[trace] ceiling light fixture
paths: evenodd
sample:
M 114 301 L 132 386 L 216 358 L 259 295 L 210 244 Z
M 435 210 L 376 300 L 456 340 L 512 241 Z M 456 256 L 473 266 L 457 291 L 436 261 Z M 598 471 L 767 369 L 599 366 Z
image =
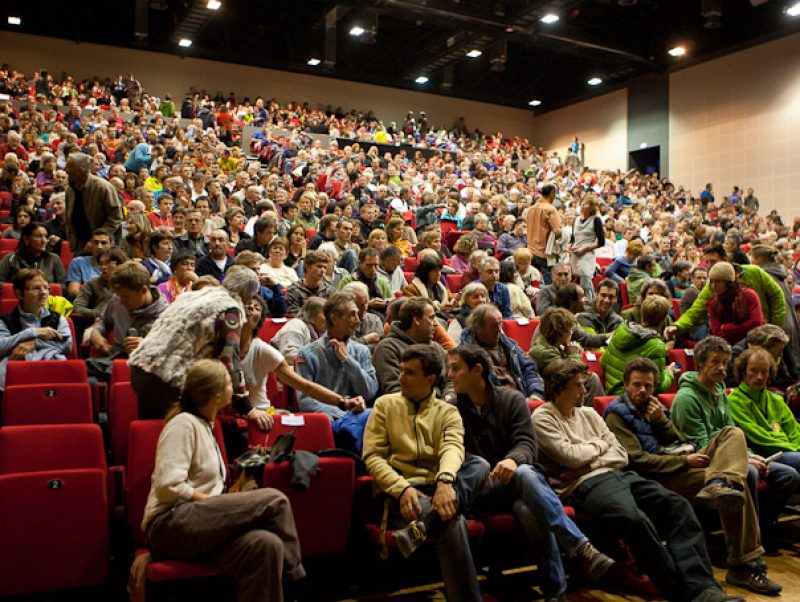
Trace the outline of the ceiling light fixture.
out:
M 208 0 L 207 4 L 207 8 L 210 10 L 218 10 L 221 6 L 221 1 L 219 0 Z
M 365 30 L 365 29 L 359 26 L 355 26 L 350 29 L 349 34 L 355 37 L 359 37 L 364 34 Z
M 788 7 L 786 10 L 787 15 L 794 17 L 800 16 L 800 2 L 796 2 L 796 3 Z
M 669 52 L 667 53 L 673 57 L 681 57 L 685 55 L 686 51 L 685 47 L 681 46 L 676 46 L 668 51 Z
M 597 77 L 593 77 L 587 81 L 588 84 L 592 86 L 597 86 L 603 83 L 603 80 Z
M 529 106 L 536 107 L 541 105 L 542 103 L 543 102 L 537 99 L 535 99 L 528 102 Z
M 186 39 L 184 38 L 179 40 L 178 44 L 182 47 L 187 48 L 191 46 L 192 44 L 192 40 Z
M 467 58 L 468 57 L 473 58 L 477 58 L 481 56 L 483 54 L 481 50 L 475 49 L 473 49 L 466 53 Z
M 561 19 L 558 15 L 551 13 L 549 13 L 541 17 L 540 21 L 545 24 L 552 24 L 557 22 Z
M 321 64 L 321 60 L 317 58 L 311 58 L 307 61 L 307 65 L 312 66 L 317 66 Z
M 21 18 L 19 17 L 13 16 L 9 16 L 7 20 L 8 24 L 17 26 L 21 25 Z
M 430 79 L 426 76 L 422 75 L 416 78 L 415 81 L 417 84 L 424 84 L 428 82 L 429 80 Z

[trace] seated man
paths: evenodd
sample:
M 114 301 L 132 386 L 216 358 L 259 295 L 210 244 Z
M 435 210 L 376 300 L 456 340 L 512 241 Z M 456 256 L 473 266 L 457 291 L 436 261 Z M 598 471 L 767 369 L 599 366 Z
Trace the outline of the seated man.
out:
M 760 559 L 764 551 L 761 546 L 756 504 L 746 485 L 748 468 L 745 438 L 741 429 L 725 427 L 701 451 L 686 445 L 654 394 L 659 370 L 650 359 L 636 358 L 626 364 L 624 375 L 624 392 L 606 408 L 605 422 L 626 450 L 630 467 L 644 477 L 655 479 L 669 489 L 718 510 L 727 544 L 727 582 L 765 595 L 777 595 L 782 588 L 766 576 L 766 562 Z
M 386 306 L 394 296 L 392 291 L 390 282 L 378 272 L 380 263 L 378 250 L 370 247 L 366 247 L 360 251 L 358 258 L 358 267 L 350 274 L 343 277 L 339 284 L 340 291 L 351 282 L 355 281 L 364 283 L 368 287 L 369 299 L 369 310 L 384 315 Z
M 577 314 L 578 326 L 590 334 L 611 334 L 623 321 L 622 317 L 614 310 L 619 294 L 619 287 L 612 279 L 604 279 L 597 283 L 596 297 L 592 306 L 584 311 Z
M 156 287 L 151 285 L 149 273 L 138 261 L 128 261 L 117 268 L 111 276 L 110 284 L 115 294 L 108 302 L 102 314 L 87 331 L 86 335 L 98 354 L 110 358 L 127 358 L 138 346 L 147 334 L 158 317 L 168 306 L 166 301 Z M 113 340 L 110 344 L 106 336 L 113 332 Z
M 486 461 L 476 456 L 465 458 L 463 425 L 457 408 L 435 397 L 434 385 L 443 369 L 439 356 L 426 345 L 412 345 L 405 350 L 401 359 L 400 392 L 381 396 L 376 402 L 365 431 L 363 456 L 367 469 L 376 482 L 377 488 L 389 499 L 383 526 L 391 528 L 409 525 L 393 534 L 401 553 L 408 558 L 428 536 L 436 538 L 440 567 L 449 600 L 481 602 L 482 597 L 469 546 L 465 519 L 461 514 L 462 508 L 469 507 L 490 471 Z M 418 429 L 427 434 L 422 440 L 415 434 Z
M 595 581 L 604 576 L 615 562 L 594 548 L 588 539 L 565 513 L 563 506 L 543 475 L 536 467 L 538 453 L 528 406 L 523 395 L 518 391 L 493 385 L 490 378 L 492 371 L 490 358 L 484 349 L 473 345 L 462 345 L 448 353 L 450 365 L 449 372 L 457 397 L 457 407 L 464 423 L 466 452 L 484 458 L 494 468 L 489 476 L 490 488 L 480 493 L 473 507 L 493 513 L 513 512 L 520 522 L 537 559 L 543 577 L 542 590 L 547 601 L 565 601 L 566 579 L 559 549 L 581 562 L 586 574 Z
M 296 316 L 307 298 L 314 296 L 327 299 L 333 294 L 334 290 L 324 279 L 329 260 L 328 254 L 320 251 L 309 251 L 304 260 L 304 274 L 303 279 L 299 280 L 288 287 L 285 292 L 286 312 L 287 316 Z
M 304 303 L 296 318 L 289 319 L 272 338 L 270 342 L 286 359 L 289 364 L 293 365 L 298 351 L 303 347 L 321 336 L 328 329 L 323 310 L 326 300 L 319 297 L 309 297 Z
M 540 288 L 536 301 L 536 314 L 539 315 L 543 314 L 545 309 L 554 304 L 557 290 L 564 285 L 572 281 L 572 269 L 570 264 L 555 264 L 551 270 L 552 284 L 548 284 Z
M 369 303 L 369 290 L 367 285 L 359 281 L 352 281 L 345 286 L 340 290 L 354 295 L 359 312 L 359 325 L 354 336 L 356 341 L 365 345 L 372 351 L 384 336 L 383 320 L 375 314 L 368 311 Z
M 80 289 L 74 303 L 74 313 L 91 323 L 100 316 L 114 293 L 111 284 L 111 277 L 116 268 L 127 261 L 125 254 L 117 247 L 99 249 L 94 251 L 94 260 L 100 270 L 100 276 L 92 279 L 85 283 Z
M 388 245 L 380 252 L 378 274 L 388 280 L 390 284 L 392 294 L 402 291 L 403 287 L 407 284 L 405 278 L 402 267 L 403 259 L 402 253 L 399 248 L 393 245 Z
M 725 389 L 724 381 L 731 348 L 725 340 L 714 336 L 703 339 L 694 349 L 696 371 L 683 374 L 679 381 L 679 388 L 672 405 L 671 413 L 672 421 L 685 438 L 699 449 L 706 447 L 715 435 L 727 427 L 735 426 Z M 776 461 L 767 464 L 761 455 L 749 454 L 748 486 L 752 496 L 759 500 L 759 519 L 763 542 L 767 548 L 773 547 L 777 519 L 783 508 L 800 483 L 800 476 L 794 468 Z M 757 493 L 759 477 L 765 479 L 769 486 L 768 491 Z
M 630 548 L 641 570 L 646 573 L 667 600 L 699 602 L 743 601 L 738 597 L 725 595 L 714 579 L 702 529 L 688 501 L 676 493 L 671 492 L 655 481 L 642 478 L 633 471 L 625 470 L 628 462 L 625 450 L 593 408 L 582 407 L 587 367 L 573 360 L 554 360 L 544 373 L 547 403 L 534 412 L 532 420 L 541 455 L 541 464 L 555 490 L 564 502 L 589 515 L 614 539 L 621 538 Z
M 541 399 L 544 393 L 544 387 L 535 362 L 529 358 L 516 342 L 505 334 L 502 329 L 503 318 L 497 307 L 491 304 L 483 304 L 474 308 L 467 322 L 468 328 L 463 331 L 461 344 L 476 344 L 487 351 L 492 362 L 493 369 L 492 380 L 495 385 L 506 386 L 519 390 L 526 398 L 534 400 Z
M 502 315 L 503 319 L 513 319 L 513 314 L 511 308 L 511 303 L 510 294 L 507 286 L 499 281 L 500 277 L 500 263 L 495 257 L 486 257 L 480 264 L 479 272 L 481 281 L 487 289 L 490 302 L 497 306 Z
M 173 240 L 176 253 L 182 251 L 191 252 L 198 260 L 209 252 L 209 246 L 204 234 L 203 229 L 205 225 L 205 219 L 202 212 L 198 209 L 188 211 L 186 219 L 187 232 Z M 208 200 L 203 200 L 206 204 Z
M 195 272 L 198 276 L 210 275 L 214 277 L 221 283 L 227 271 L 234 263 L 233 257 L 228 254 L 228 250 L 229 246 L 227 233 L 223 230 L 213 230 L 209 237 L 209 253 L 197 260 Z
M 737 359 L 745 350 L 757 347 L 763 348 L 770 353 L 775 364 L 775 371 L 770 373 L 769 381 L 767 386 L 785 390 L 796 382 L 789 371 L 787 364 L 783 360 L 785 350 L 791 339 L 784 329 L 773 324 L 765 324 L 752 329 L 744 339 L 732 347 L 726 383 L 730 387 L 735 387 L 739 382 L 735 373 L 735 364 Z
M 67 270 L 66 281 L 66 296 L 73 300 L 78 294 L 82 286 L 92 279 L 101 276 L 101 271 L 93 252 L 111 247 L 111 239 L 107 231 L 103 228 L 99 228 L 93 232 L 91 240 L 84 248 L 87 254 L 73 258 L 70 262 Z
M 10 312 L 0 317 L 0 391 L 5 388 L 7 361 L 64 360 L 72 349 L 73 342 L 69 325 L 65 317 L 46 308 L 49 294 L 49 285 L 42 272 L 36 269 L 21 269 L 15 275 L 13 281 L 14 296 L 19 300 L 19 305 Z
M 318 412 L 326 414 L 332 422 L 342 418 L 348 410 L 359 412 L 365 408 L 365 402 L 373 401 L 378 389 L 378 383 L 367 346 L 352 339 L 359 324 L 358 311 L 353 294 L 339 292 L 330 296 L 323 309 L 328 328 L 327 333 L 299 350 L 296 357 L 296 365 L 298 374 L 308 380 L 323 386 L 342 396 L 338 406 L 323 403 L 302 393 L 298 393 L 298 406 L 302 412 Z
M 439 395 L 443 397 L 453 394 L 447 378 L 447 356 L 445 350 L 433 340 L 437 322 L 434 303 L 426 297 L 411 297 L 401 305 L 398 315 L 398 320 L 392 323 L 388 335 L 376 346 L 373 359 L 379 382 L 379 390 L 382 394 L 395 393 L 400 389 L 399 381 L 401 358 L 405 349 L 414 344 L 423 344 L 430 345 L 433 352 L 438 355 L 443 368 L 435 384 Z

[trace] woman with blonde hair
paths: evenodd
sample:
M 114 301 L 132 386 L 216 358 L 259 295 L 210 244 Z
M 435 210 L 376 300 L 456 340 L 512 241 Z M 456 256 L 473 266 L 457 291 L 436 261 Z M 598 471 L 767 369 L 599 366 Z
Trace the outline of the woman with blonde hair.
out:
M 145 214 L 138 213 L 134 213 L 129 215 L 127 223 L 127 235 L 120 245 L 121 250 L 129 257 L 133 259 L 143 259 L 149 257 L 150 253 L 149 248 L 149 240 L 153 233 L 151 223 Z
M 170 414 L 159 438 L 151 487 L 142 523 L 152 555 L 157 559 L 186 560 L 203 560 L 225 567 L 237 583 L 239 600 L 256 601 L 283 601 L 283 580 L 294 581 L 305 576 L 296 527 L 288 498 L 278 490 L 265 488 L 236 493 L 225 493 L 227 469 L 213 432 L 217 412 L 231 403 L 233 388 L 227 368 L 218 360 L 202 359 L 188 367 L 177 407 Z
M 388 244 L 388 239 L 385 231 L 381 229 L 377 228 L 370 232 L 367 242 L 367 246 L 375 249 L 380 253 Z
M 386 232 L 388 244 L 393 245 L 399 248 L 404 258 L 413 255 L 413 247 L 411 242 L 407 239 L 403 237 L 403 232 L 405 225 L 404 219 L 400 217 L 393 217 L 388 222 L 386 228 Z
M 454 253 L 451 259 L 451 267 L 455 273 L 466 273 L 470 271 L 470 257 L 473 252 L 478 249 L 477 240 L 472 234 L 461 236 L 456 242 L 453 249 Z

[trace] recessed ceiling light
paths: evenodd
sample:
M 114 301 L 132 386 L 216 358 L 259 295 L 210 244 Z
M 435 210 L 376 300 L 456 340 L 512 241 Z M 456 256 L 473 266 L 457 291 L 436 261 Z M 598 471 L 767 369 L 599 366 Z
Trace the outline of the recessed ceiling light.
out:
M 788 7 L 786 11 L 787 15 L 791 16 L 792 17 L 800 16 L 800 2 L 798 2 Z
M 180 39 L 179 43 L 179 46 L 186 48 L 190 47 L 192 44 L 192 40 L 187 39 L 183 38 L 185 39 Z
M 7 20 L 8 24 L 17 26 L 21 25 L 21 18 L 19 17 L 13 16 L 9 16 Z
M 528 104 L 533 107 L 536 107 L 541 105 L 542 103 L 543 102 L 537 99 L 535 99 L 530 101 L 529 102 Z
M 477 58 L 481 56 L 482 55 L 482 51 L 477 49 L 473 49 L 466 53 L 467 58 L 468 57 L 473 58 Z
M 365 29 L 359 26 L 355 26 L 350 29 L 349 34 L 353 36 L 358 37 L 365 33 Z
M 221 1 L 217 0 L 208 0 L 207 4 L 207 8 L 210 10 L 218 10 L 221 6 Z
M 307 61 L 307 65 L 312 66 L 318 66 L 321 62 L 321 60 L 317 58 L 311 58 Z
M 541 17 L 540 21 L 545 24 L 552 24 L 559 21 L 560 19 L 561 18 L 557 15 L 552 13 L 549 13 Z
M 667 51 L 669 52 L 667 53 L 673 57 L 680 57 L 685 55 L 686 51 L 685 47 L 681 46 L 677 46 Z
M 601 79 L 597 77 L 592 77 L 594 78 L 589 79 L 587 83 L 592 86 L 597 86 L 603 83 L 602 79 Z
M 416 83 L 420 84 L 424 84 L 428 82 L 429 80 L 428 76 L 420 75 L 422 76 L 418 76 L 415 80 Z

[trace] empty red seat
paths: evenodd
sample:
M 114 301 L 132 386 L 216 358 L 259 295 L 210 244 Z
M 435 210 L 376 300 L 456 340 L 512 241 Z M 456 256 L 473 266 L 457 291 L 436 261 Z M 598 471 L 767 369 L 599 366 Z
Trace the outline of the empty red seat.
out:
M 540 322 L 539 318 L 535 318 L 521 324 L 517 319 L 507 320 L 503 320 L 503 330 L 505 334 L 516 341 L 523 350 L 527 352 L 530 348 L 534 333 Z
M 91 423 L 93 419 L 91 390 L 88 383 L 79 384 L 52 383 L 48 384 L 11 386 L 5 389 L 2 407 L 2 422 L 3 426 L 43 424 L 68 424 Z
M 50 383 L 88 383 L 88 378 L 85 361 L 80 360 L 44 360 L 40 361 L 8 361 L 6 380 L 6 387 L 17 385 L 24 385 Z
M 657 397 L 660 402 L 668 409 L 671 409 L 674 400 L 675 394 L 670 394 L 664 393 L 666 394 L 659 394 Z
M 250 447 L 263 447 L 270 448 L 281 434 L 291 431 L 295 433 L 295 449 L 299 449 L 314 452 L 335 447 L 333 433 L 328 415 L 319 413 L 299 413 L 290 415 L 280 414 L 274 416 L 274 426 L 269 432 L 265 433 L 258 429 L 252 422 L 248 422 L 248 443 Z M 303 425 L 292 424 L 302 419 Z
M 108 423 L 110 444 L 114 463 L 125 466 L 127 462 L 129 430 L 131 423 L 138 418 L 138 398 L 129 382 L 119 382 L 111 385 L 108 410 Z
M 603 352 L 601 351 L 593 351 L 589 352 L 585 351 L 582 354 L 582 362 L 588 367 L 590 372 L 597 374 L 604 389 L 605 389 L 605 378 L 604 369 L 600 362 Z

